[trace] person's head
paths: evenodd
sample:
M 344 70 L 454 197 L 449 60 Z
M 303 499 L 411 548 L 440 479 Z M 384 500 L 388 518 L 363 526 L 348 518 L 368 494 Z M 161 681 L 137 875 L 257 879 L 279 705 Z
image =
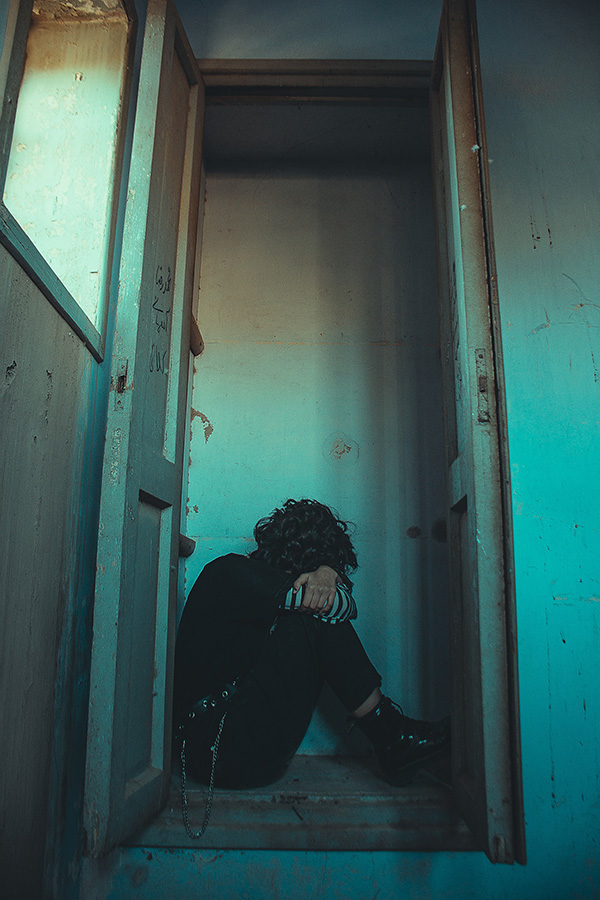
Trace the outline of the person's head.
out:
M 268 516 L 259 520 L 254 529 L 257 548 L 250 556 L 263 560 L 274 567 L 298 574 L 315 570 L 321 565 L 329 565 L 342 575 L 357 568 L 355 551 L 348 535 L 348 526 L 328 507 L 314 500 L 304 499 L 298 500 L 288 499 L 281 508 L 276 509 Z

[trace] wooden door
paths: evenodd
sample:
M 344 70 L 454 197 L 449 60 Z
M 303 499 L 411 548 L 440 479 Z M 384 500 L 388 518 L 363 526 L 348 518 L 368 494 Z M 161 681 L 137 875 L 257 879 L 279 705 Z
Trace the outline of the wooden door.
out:
M 168 788 L 170 773 L 170 712 L 186 401 L 199 194 L 203 93 L 195 62 L 170 0 L 150 0 L 147 13 L 128 191 L 113 353 L 99 530 L 86 775 L 85 820 L 87 853 L 95 856 L 105 852 L 160 809 Z
M 518 725 L 509 476 L 500 339 L 489 206 L 487 202 L 487 164 L 479 79 L 475 10 L 468 0 L 445 0 L 432 78 L 431 96 L 435 192 L 436 196 L 446 443 L 447 486 L 452 606 L 453 675 L 453 783 L 459 809 L 490 859 L 497 862 L 524 861 Z

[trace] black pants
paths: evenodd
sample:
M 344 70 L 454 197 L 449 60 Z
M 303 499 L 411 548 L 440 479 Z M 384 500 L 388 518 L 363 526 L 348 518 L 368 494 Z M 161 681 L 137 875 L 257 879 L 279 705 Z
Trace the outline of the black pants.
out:
M 293 612 L 281 614 L 275 629 L 266 641 L 252 668 L 240 681 L 236 691 L 229 703 L 220 741 L 214 782 L 219 787 L 248 788 L 271 783 L 281 777 L 305 735 L 324 682 L 328 682 L 349 713 L 359 707 L 381 683 L 381 678 L 370 661 L 352 625 L 348 622 L 333 624 L 322 621 L 309 614 Z M 211 751 L 222 714 L 220 710 L 200 719 L 189 733 L 186 748 L 187 766 L 191 774 L 205 784 L 209 781 L 212 756 Z

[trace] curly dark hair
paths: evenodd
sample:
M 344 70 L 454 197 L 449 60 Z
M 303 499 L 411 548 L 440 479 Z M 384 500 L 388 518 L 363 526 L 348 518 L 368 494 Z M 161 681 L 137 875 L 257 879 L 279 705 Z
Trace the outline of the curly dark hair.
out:
M 259 520 L 254 529 L 254 537 L 258 546 L 249 556 L 263 560 L 275 568 L 282 569 L 297 574 L 316 570 L 321 565 L 329 565 L 341 575 L 358 568 L 354 549 L 348 534 L 349 526 L 328 507 L 315 500 L 305 499 L 288 499 L 281 508 L 276 508 L 270 515 Z

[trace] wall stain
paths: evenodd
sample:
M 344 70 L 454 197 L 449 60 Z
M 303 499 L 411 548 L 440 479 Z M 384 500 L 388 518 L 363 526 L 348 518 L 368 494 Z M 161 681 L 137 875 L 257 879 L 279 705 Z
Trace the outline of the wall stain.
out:
M 537 224 L 533 208 L 533 197 L 532 200 L 530 210 L 530 216 L 531 236 L 533 244 L 533 249 L 536 250 L 542 241 L 542 236 L 541 231 Z M 549 220 L 548 210 L 546 200 L 543 194 L 541 196 L 541 200 L 544 210 L 544 215 L 549 249 L 553 250 L 553 244 Z
M 52 390 L 53 386 L 52 377 L 52 372 L 46 369 L 47 383 L 46 407 L 45 412 L 45 423 L 47 426 L 49 421 L 48 414 L 52 396 Z
M 598 368 L 594 354 L 593 348 L 590 348 L 591 358 L 593 367 L 594 375 L 594 380 L 597 384 L 599 380 L 599 373 Z
M 147 882 L 148 878 L 148 872 L 147 867 L 143 866 L 137 866 L 133 871 L 130 877 L 130 880 L 132 887 L 136 888 L 141 886 Z
M 533 249 L 537 251 L 537 246 L 541 238 L 540 234 L 535 221 L 533 213 L 531 213 L 530 216 L 531 231 L 531 235 L 533 243 Z
M 13 360 L 12 364 L 7 366 L 5 376 L 5 382 L 10 385 L 16 376 L 17 362 Z
M 549 243 L 549 247 L 552 251 L 553 246 L 551 232 L 549 223 L 549 219 L 548 210 L 545 198 L 542 194 L 542 202 L 544 207 L 546 222 L 547 231 Z
M 600 312 L 600 304 L 594 302 L 587 297 L 576 280 L 566 273 L 561 274 L 573 284 L 582 299 L 573 306 L 569 307 L 573 311 L 578 312 L 582 310 Z M 588 327 L 597 327 L 598 319 L 592 321 L 589 316 L 584 323 Z
M 334 460 L 339 461 L 343 459 L 352 459 L 357 460 L 359 456 L 359 446 L 353 439 L 342 433 L 329 435 L 323 446 L 323 454 Z
M 352 447 L 341 438 L 336 438 L 330 451 L 330 455 L 335 458 L 340 459 L 342 456 L 351 452 Z
M 546 328 L 551 328 L 551 323 L 546 309 L 543 310 L 545 315 L 546 321 L 535 327 L 530 333 L 532 334 L 536 334 L 542 330 Z
M 581 300 L 569 309 L 579 314 L 576 321 L 573 316 L 569 316 L 569 321 L 575 324 L 583 325 L 589 329 L 598 328 L 598 320 L 593 318 L 589 315 L 590 311 L 600 311 L 600 304 L 595 303 L 587 297 L 580 286 L 574 278 L 564 272 L 561 274 L 573 284 L 581 298 Z M 593 372 L 593 379 L 596 384 L 600 383 L 600 369 L 596 359 L 593 340 L 591 331 L 589 333 L 590 353 Z

